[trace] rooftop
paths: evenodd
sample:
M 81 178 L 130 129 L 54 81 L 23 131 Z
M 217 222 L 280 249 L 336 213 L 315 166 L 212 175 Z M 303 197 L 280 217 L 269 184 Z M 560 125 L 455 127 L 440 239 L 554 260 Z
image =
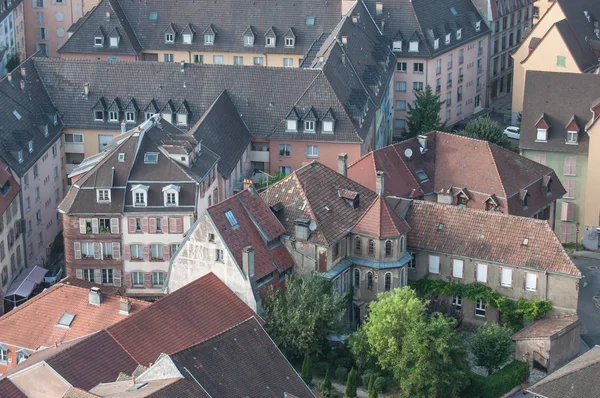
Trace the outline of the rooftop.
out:
M 579 324 L 579 317 L 575 314 L 571 315 L 551 316 L 539 320 L 521 330 L 512 337 L 515 340 L 541 338 L 550 338 L 562 334 L 561 332 L 575 324 Z

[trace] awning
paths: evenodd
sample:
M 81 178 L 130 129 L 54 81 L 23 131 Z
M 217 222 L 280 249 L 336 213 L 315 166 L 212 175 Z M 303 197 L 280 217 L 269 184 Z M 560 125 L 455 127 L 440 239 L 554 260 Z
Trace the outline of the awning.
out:
M 349 258 L 353 263 L 358 265 L 376 269 L 385 269 L 402 267 L 413 259 L 413 256 L 407 252 L 403 257 L 396 261 L 388 262 L 384 262 L 374 261 L 362 258 L 354 257 Z
M 352 263 L 352 261 L 348 259 L 347 259 L 340 261 L 337 265 L 322 275 L 327 279 L 331 280 L 340 274 L 345 270 L 351 267 Z
M 42 267 L 36 265 L 32 267 L 25 268 L 17 278 L 13 282 L 7 291 L 4 297 L 12 296 L 29 297 L 37 285 L 41 283 L 48 271 L 48 270 Z

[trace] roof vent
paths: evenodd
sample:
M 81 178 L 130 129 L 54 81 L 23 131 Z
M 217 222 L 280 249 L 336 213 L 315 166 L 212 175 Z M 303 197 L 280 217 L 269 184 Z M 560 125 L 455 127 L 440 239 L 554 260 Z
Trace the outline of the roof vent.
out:
M 90 290 L 88 295 L 89 299 L 89 304 L 92 305 L 100 306 L 101 303 L 103 298 L 100 289 L 97 287 L 92 287 Z
M 417 140 L 420 146 L 420 150 L 422 154 L 426 152 L 427 152 L 427 136 L 425 135 L 418 135 L 417 138 Z
M 438 231 L 442 231 L 443 229 L 443 225 L 444 227 L 443 223 L 439 223 L 438 226 Z
M 524 238 L 523 242 L 522 243 L 523 246 L 528 246 L 529 240 L 528 238 Z

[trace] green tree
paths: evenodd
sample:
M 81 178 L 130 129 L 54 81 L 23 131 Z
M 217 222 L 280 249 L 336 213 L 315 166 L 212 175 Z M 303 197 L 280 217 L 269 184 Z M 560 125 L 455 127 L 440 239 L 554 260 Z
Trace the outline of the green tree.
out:
M 356 398 L 357 396 L 357 375 L 355 370 L 353 366 L 347 378 L 346 389 L 345 394 L 347 398 Z
M 262 178 L 261 178 L 253 184 L 254 189 L 258 192 L 262 192 L 264 190 L 268 187 L 271 186 L 286 177 L 286 174 L 283 172 L 277 172 L 270 176 L 261 174 Z
M 263 317 L 265 321 L 265 327 L 278 346 L 289 356 L 299 358 L 304 355 L 320 352 L 327 342 L 327 335 L 336 334 L 341 330 L 342 320 L 347 304 L 347 299 L 333 292 L 331 281 L 326 279 L 315 273 L 305 277 L 286 278 L 286 289 L 269 289 L 263 303 Z
M 470 121 L 467 125 L 464 130 L 459 133 L 459 134 L 467 137 L 485 140 L 505 148 L 509 148 L 512 146 L 504 135 L 502 130 L 498 123 L 487 116 Z
M 433 93 L 431 88 L 428 84 L 424 91 L 418 91 L 414 94 L 416 98 L 414 104 L 409 103 L 407 116 L 408 122 L 408 137 L 414 137 L 420 134 L 429 132 L 435 130 L 441 130 L 445 129 L 445 123 L 442 123 L 439 114 L 444 101 L 440 101 L 440 96 Z
M 329 367 L 326 371 L 325 377 L 321 383 L 319 388 L 322 395 L 326 397 L 328 397 L 331 395 L 332 385 L 330 378 L 329 371 Z
M 12 72 L 16 67 L 20 65 L 20 59 L 18 55 L 19 54 L 14 53 L 14 54 L 8 57 L 5 67 L 8 73 Z
M 302 367 L 301 373 L 301 377 L 307 385 L 310 385 L 313 376 L 312 367 L 312 361 L 310 355 L 305 355 Z
M 375 388 L 374 383 L 374 378 L 372 375 L 369 379 L 368 386 L 368 398 L 378 398 L 378 394 Z
M 499 325 L 490 323 L 486 323 L 478 328 L 476 332 L 471 335 L 470 344 L 472 351 L 476 358 L 477 365 L 487 369 L 489 375 L 506 363 L 513 353 L 513 343 L 511 339 L 511 333 L 509 329 Z

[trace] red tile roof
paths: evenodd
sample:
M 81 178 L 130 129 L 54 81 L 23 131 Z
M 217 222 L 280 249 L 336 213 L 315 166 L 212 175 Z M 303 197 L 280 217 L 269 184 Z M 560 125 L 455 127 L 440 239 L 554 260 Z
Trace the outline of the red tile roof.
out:
M 535 338 L 549 338 L 574 324 L 579 323 L 579 317 L 575 314 L 570 315 L 552 316 L 538 320 L 515 334 L 512 338 L 515 340 Z
M 353 233 L 358 233 L 365 234 L 370 236 L 383 238 L 388 237 L 398 237 L 410 230 L 410 226 L 391 209 L 383 196 L 379 195 L 376 199 L 359 220 L 356 225 L 352 230 Z
M 580 272 L 567 254 L 552 229 L 546 221 L 522 217 L 506 215 L 498 212 L 467 209 L 433 202 L 413 201 L 407 212 L 406 220 L 412 229 L 408 234 L 408 247 L 460 255 L 488 261 L 533 268 L 546 271 L 581 277 Z
M 251 190 L 245 190 L 211 207 L 207 211 L 238 265 L 242 268 L 242 252 L 245 247 L 252 246 L 254 250 L 255 276 L 258 279 L 269 274 L 277 269 L 273 263 L 274 261 L 281 271 L 293 267 L 293 260 L 285 247 L 281 244 L 271 248 L 267 248 L 267 242 L 275 239 L 285 232 L 284 228 L 258 194 Z M 232 227 L 225 214 L 227 211 L 231 211 L 238 223 L 237 227 Z

